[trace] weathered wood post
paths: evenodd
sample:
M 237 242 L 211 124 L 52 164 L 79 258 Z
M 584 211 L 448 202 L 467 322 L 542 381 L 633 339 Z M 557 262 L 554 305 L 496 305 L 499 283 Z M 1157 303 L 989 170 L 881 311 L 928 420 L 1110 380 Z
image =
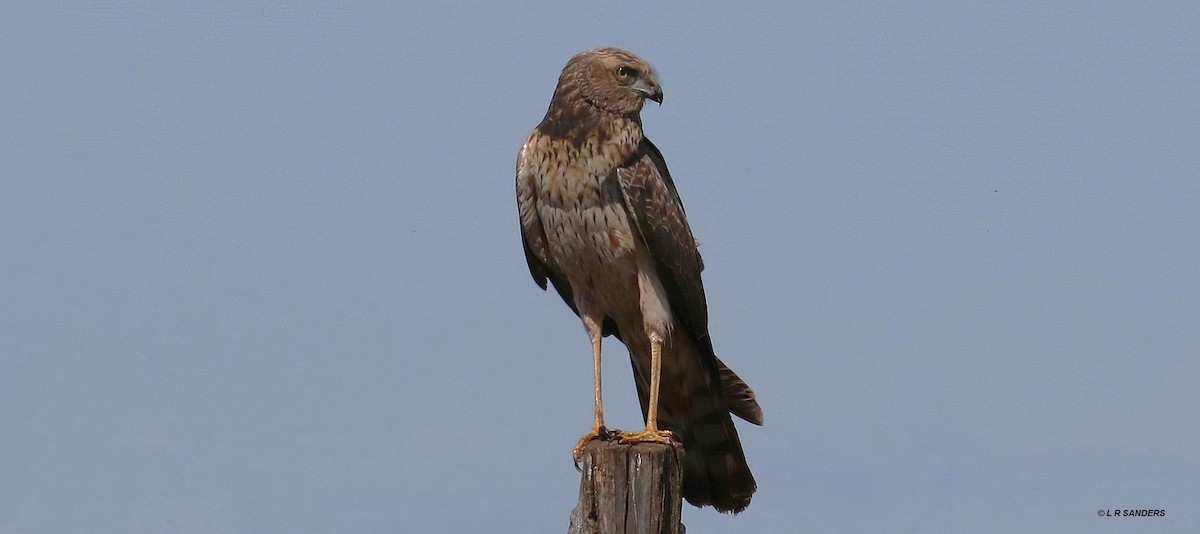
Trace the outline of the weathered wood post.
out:
M 582 463 L 582 474 L 578 502 L 570 517 L 569 534 L 683 534 L 685 530 L 681 522 L 683 463 L 684 450 L 681 444 L 664 445 L 656 443 L 622 444 L 615 432 L 602 439 L 593 440 L 585 446 Z

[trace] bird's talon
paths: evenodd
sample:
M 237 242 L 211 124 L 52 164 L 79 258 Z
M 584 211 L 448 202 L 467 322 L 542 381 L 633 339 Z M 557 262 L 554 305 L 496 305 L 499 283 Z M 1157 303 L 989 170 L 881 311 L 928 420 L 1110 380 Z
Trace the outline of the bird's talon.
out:
M 602 439 L 606 436 L 608 432 L 606 428 L 602 426 L 596 427 L 580 438 L 573 450 L 573 456 L 576 462 L 582 461 L 584 448 L 591 440 Z
M 621 432 L 620 437 L 620 442 L 625 444 L 649 442 L 659 443 L 667 445 L 671 445 L 673 435 L 670 431 L 662 430 L 652 430 L 646 429 L 646 430 L 631 432 Z

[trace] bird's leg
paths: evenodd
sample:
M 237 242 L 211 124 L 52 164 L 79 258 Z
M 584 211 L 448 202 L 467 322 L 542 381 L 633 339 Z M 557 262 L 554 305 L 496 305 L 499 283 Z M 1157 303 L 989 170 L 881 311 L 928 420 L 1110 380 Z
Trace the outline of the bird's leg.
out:
M 603 421 L 601 355 L 601 349 L 602 331 L 599 323 L 591 318 L 585 316 L 584 321 L 591 340 L 593 355 L 594 387 L 594 420 L 592 429 L 579 440 L 573 450 L 574 458 L 578 461 L 582 460 L 583 450 L 588 442 L 603 436 L 606 432 Z
M 657 419 L 660 383 L 661 383 L 661 360 L 662 338 L 657 334 L 650 334 L 651 352 L 651 372 L 649 402 L 647 411 L 646 426 L 645 431 L 631 432 L 623 432 L 620 439 L 622 443 L 656 442 L 666 444 L 671 444 L 671 432 L 664 430 L 660 431 L 657 426 Z

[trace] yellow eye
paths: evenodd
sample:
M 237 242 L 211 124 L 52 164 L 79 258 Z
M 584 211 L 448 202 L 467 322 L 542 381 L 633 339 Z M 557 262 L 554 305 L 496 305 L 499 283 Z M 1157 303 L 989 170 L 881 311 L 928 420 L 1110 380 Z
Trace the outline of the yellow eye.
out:
M 635 76 L 638 72 L 636 70 L 630 67 L 624 66 L 620 66 L 616 71 L 616 75 L 620 80 L 624 81 Z

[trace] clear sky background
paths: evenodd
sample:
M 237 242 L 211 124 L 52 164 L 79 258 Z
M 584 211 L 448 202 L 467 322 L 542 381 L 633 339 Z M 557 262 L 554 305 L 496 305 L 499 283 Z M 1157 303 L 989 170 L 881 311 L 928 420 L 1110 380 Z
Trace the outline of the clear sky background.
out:
M 1200 12 L 1195 2 L 1143 3 L 788 2 L 762 6 L 631 3 L 430 3 L 240 2 L 5 4 L 0 35 L 0 532 L 561 532 L 579 485 L 569 449 L 591 423 L 590 351 L 583 327 L 556 295 L 536 289 L 521 254 L 514 195 L 516 149 L 546 110 L 559 70 L 572 54 L 601 44 L 627 47 L 657 66 L 667 99 L 643 112 L 646 131 L 667 157 L 705 256 L 712 333 L 718 353 L 757 390 L 767 425 L 738 427 L 760 489 L 748 511 L 736 517 L 687 507 L 688 532 L 1196 532 L 1200 524 Z M 625 349 L 609 340 L 605 365 L 608 422 L 629 430 L 641 424 Z M 1102 518 L 1097 509 L 1164 508 L 1166 518 Z

